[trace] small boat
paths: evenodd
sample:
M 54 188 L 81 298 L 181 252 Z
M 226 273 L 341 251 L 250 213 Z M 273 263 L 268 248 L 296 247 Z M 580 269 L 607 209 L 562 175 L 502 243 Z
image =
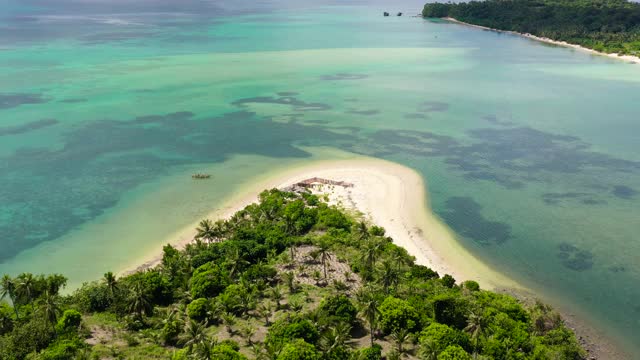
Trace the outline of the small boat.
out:
M 388 18 L 389 14 L 388 12 L 384 12 L 383 14 L 386 18 L 387 16 Z
M 211 178 L 211 175 L 209 174 L 205 174 L 197 173 L 192 175 L 192 179 L 207 179 Z

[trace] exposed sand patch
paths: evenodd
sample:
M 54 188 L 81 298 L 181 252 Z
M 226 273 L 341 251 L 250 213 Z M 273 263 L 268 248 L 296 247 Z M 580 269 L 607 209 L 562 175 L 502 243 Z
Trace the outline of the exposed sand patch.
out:
M 302 245 L 295 248 L 293 259 L 289 264 L 277 266 L 277 270 L 281 276 L 287 272 L 294 273 L 295 281 L 300 284 L 325 287 L 333 285 L 336 281 L 346 285 L 344 291 L 350 294 L 354 294 L 362 285 L 362 281 L 359 275 L 353 273 L 348 263 L 340 261 L 333 252 L 331 253 L 330 258 L 326 260 L 327 278 L 323 277 L 324 268 L 319 258 L 314 259 L 313 254 L 319 248 L 309 245 Z

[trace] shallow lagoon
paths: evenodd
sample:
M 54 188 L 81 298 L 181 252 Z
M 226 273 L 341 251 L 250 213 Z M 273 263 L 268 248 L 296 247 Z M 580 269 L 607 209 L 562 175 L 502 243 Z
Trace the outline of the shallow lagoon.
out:
M 637 350 L 640 290 L 633 286 L 639 282 L 640 168 L 637 105 L 640 98 L 640 67 L 516 37 L 409 17 L 381 17 L 384 6 L 310 6 L 265 2 L 256 8 L 235 4 L 215 8 L 198 2 L 158 9 L 157 4 L 135 5 L 71 7 L 65 0 L 50 8 L 45 1 L 31 0 L 8 4 L 10 10 L 0 18 L 0 232 L 0 272 L 53 271 L 66 273 L 74 284 L 100 277 L 105 271 L 125 267 L 163 244 L 167 234 L 194 222 L 258 176 L 307 161 L 338 156 L 328 148 L 394 160 L 419 170 L 428 181 L 433 208 L 460 236 L 461 243 L 475 255 L 551 300 L 595 321 L 630 348 Z M 215 175 L 211 182 L 192 183 L 189 173 L 208 170 Z M 410 14 L 420 8 L 406 5 L 401 9 Z

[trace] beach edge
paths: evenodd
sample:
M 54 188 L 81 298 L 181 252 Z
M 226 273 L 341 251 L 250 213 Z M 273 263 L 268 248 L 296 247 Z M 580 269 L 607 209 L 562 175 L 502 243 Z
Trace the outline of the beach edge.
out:
M 595 55 L 606 57 L 622 61 L 626 61 L 635 64 L 640 64 L 640 57 L 629 55 L 621 55 L 613 53 L 608 53 L 602 52 L 575 44 L 570 43 L 563 41 L 559 41 L 530 34 L 521 33 L 514 31 L 497 29 L 479 25 L 477 25 L 461 21 L 451 17 L 446 17 L 442 19 L 452 23 L 470 27 L 483 30 L 514 35 L 540 42 L 574 49 Z

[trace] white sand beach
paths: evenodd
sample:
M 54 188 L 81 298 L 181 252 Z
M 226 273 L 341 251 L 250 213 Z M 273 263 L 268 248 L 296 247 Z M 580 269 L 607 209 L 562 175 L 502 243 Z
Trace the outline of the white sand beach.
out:
M 335 204 L 349 211 L 361 213 L 366 221 L 383 227 L 396 244 L 403 247 L 416 258 L 417 263 L 428 266 L 442 275 L 450 274 L 459 281 L 472 279 L 480 283 L 483 288 L 492 289 L 498 287 L 521 288 L 517 283 L 491 269 L 460 246 L 452 231 L 438 219 L 429 207 L 425 184 L 420 175 L 411 169 L 398 164 L 382 160 L 369 158 L 350 160 L 320 161 L 288 170 L 252 184 L 252 188 L 243 193 L 231 198 L 221 207 L 206 217 L 214 220 L 228 218 L 234 213 L 258 199 L 258 195 L 262 190 L 272 188 L 284 188 L 313 177 L 353 184 L 352 187 L 325 185 L 314 187 L 314 192 L 327 195 L 330 203 Z M 177 233 L 170 243 L 180 248 L 193 241 L 196 224 Z M 125 272 L 156 265 L 161 260 L 157 253 L 140 265 Z
M 468 23 L 457 20 L 457 19 L 448 17 L 443 19 L 451 22 L 463 25 L 485 30 L 511 34 L 520 36 L 537 41 L 571 48 L 597 55 L 604 56 L 615 59 L 626 61 L 631 63 L 640 64 L 640 57 L 629 55 L 621 55 L 613 53 L 606 53 L 587 48 L 579 45 L 573 44 L 563 41 L 557 41 L 549 38 L 536 36 L 531 34 L 525 34 L 513 31 L 501 30 Z

